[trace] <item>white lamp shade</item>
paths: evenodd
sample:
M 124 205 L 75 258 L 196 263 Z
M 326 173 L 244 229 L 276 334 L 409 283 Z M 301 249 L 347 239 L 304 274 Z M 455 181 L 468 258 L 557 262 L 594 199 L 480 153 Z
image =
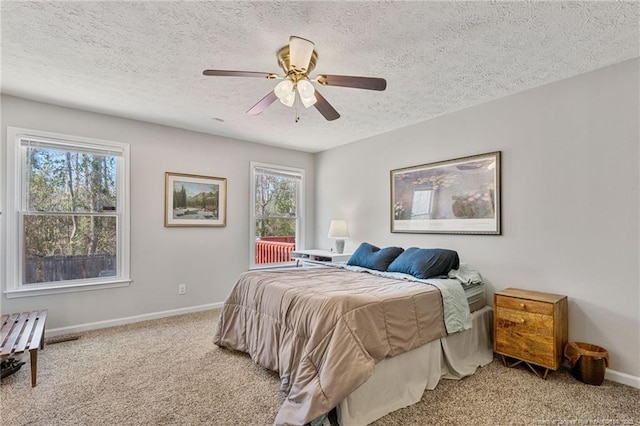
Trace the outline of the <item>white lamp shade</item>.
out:
M 274 94 L 281 100 L 285 99 L 293 93 L 294 87 L 293 83 L 290 79 L 285 79 L 276 85 L 274 89 Z
M 311 83 L 309 81 L 305 80 L 301 80 L 297 82 L 297 89 L 299 93 L 302 98 L 307 98 L 314 97 L 315 89 Z
M 305 80 L 301 80 L 297 82 L 297 89 L 300 99 L 302 103 L 305 108 L 309 108 L 317 102 L 315 95 L 315 89 L 309 81 Z
M 328 234 L 328 238 L 349 238 L 349 233 L 346 221 L 342 220 L 332 220 L 330 224 L 329 232 Z
M 314 97 L 316 96 L 306 97 L 302 97 L 301 95 L 300 99 L 305 108 L 308 108 L 314 105 L 317 101 L 318 100 Z
M 280 98 L 280 102 L 285 105 L 289 107 L 292 107 L 295 101 L 295 92 L 290 92 L 286 97 Z

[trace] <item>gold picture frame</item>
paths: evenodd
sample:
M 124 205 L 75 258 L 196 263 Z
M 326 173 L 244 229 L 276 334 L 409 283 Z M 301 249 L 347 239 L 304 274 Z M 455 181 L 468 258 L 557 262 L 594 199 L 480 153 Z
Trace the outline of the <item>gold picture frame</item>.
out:
M 165 172 L 165 227 L 226 227 L 227 194 L 227 178 L 180 173 Z
M 478 234 L 489 235 L 501 235 L 501 151 L 398 169 L 390 171 L 391 185 L 391 232 L 398 233 Z

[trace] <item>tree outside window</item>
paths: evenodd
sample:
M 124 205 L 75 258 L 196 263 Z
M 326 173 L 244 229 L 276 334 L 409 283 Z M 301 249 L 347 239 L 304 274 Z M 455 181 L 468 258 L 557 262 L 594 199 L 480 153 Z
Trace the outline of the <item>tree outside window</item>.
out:
M 299 201 L 301 197 L 302 185 L 302 173 L 286 169 L 282 169 L 275 166 L 253 166 L 254 191 L 252 195 L 253 213 L 252 221 L 254 240 L 252 249 L 255 251 L 254 264 L 282 263 L 291 261 L 290 253 L 295 249 L 298 238 L 300 218 Z

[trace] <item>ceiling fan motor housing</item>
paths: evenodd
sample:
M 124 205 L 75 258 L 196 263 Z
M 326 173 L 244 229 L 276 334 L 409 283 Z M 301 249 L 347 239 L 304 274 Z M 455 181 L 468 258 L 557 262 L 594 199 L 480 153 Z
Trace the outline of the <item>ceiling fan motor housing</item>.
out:
M 297 64 L 290 64 L 290 48 L 288 44 L 279 50 L 277 56 L 279 65 L 284 71 L 287 76 L 293 80 L 297 81 L 305 77 L 315 68 L 318 57 L 317 52 L 313 50 L 310 61 L 306 69 L 302 68 Z

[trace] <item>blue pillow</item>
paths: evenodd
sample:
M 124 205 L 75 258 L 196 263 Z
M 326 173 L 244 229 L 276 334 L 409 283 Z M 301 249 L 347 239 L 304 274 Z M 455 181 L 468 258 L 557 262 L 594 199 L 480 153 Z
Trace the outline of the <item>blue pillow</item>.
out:
M 419 279 L 425 279 L 445 275 L 452 269 L 457 269 L 459 266 L 459 258 L 456 251 L 444 249 L 423 249 L 412 247 L 406 250 L 395 259 L 389 266 L 387 270 L 390 272 L 399 272 L 412 275 Z
M 389 247 L 381 249 L 363 241 L 352 255 L 347 262 L 347 265 L 358 266 L 370 269 L 382 271 L 386 271 L 388 266 L 403 252 L 403 249 L 399 247 Z

